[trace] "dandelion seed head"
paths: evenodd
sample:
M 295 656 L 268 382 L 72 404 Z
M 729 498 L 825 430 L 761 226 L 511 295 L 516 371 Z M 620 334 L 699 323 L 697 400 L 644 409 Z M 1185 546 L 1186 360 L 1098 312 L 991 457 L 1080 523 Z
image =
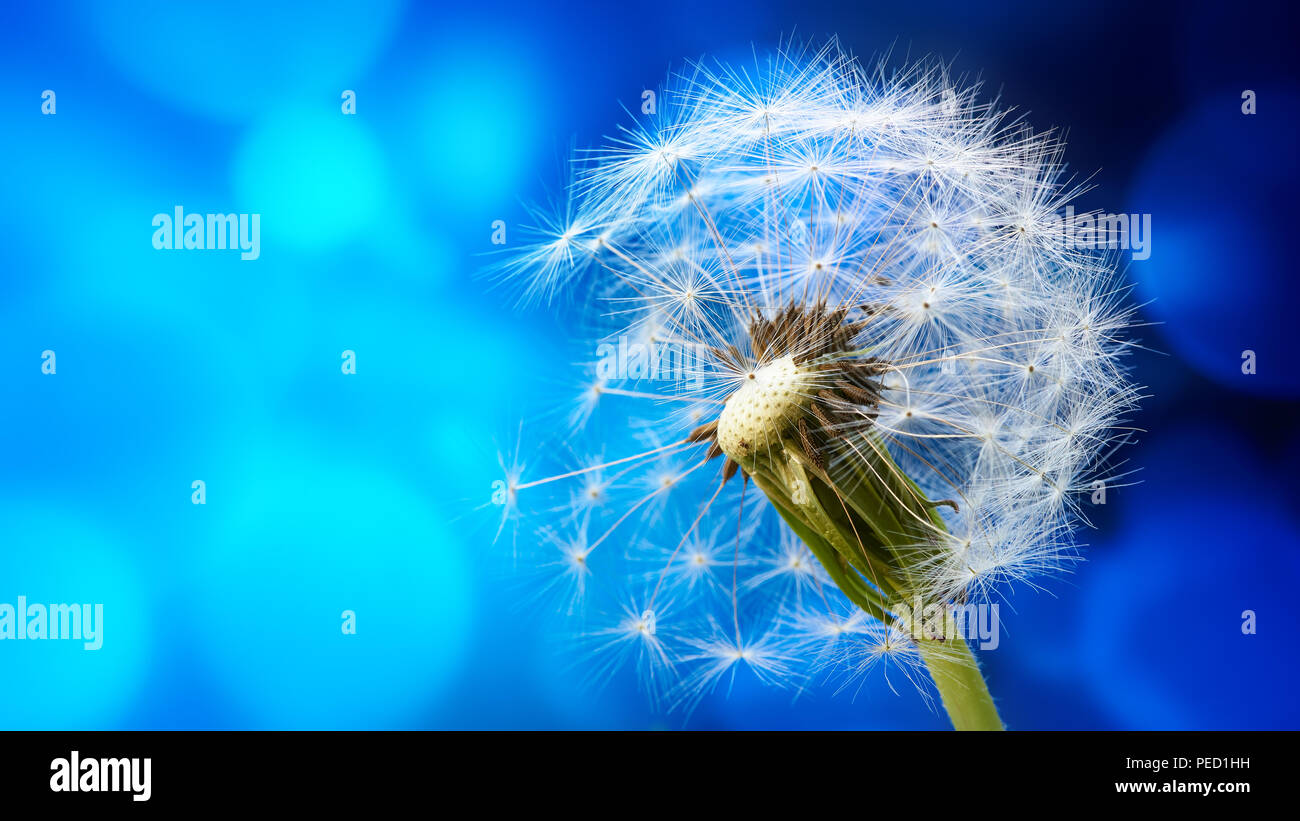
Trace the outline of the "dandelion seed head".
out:
M 1009 586 L 1069 569 L 1093 481 L 1114 479 L 1112 455 L 1131 435 L 1126 420 L 1139 398 L 1124 365 L 1132 316 L 1113 253 L 1063 246 L 1053 226 L 1076 190 L 1063 175 L 1062 144 L 985 101 L 980 87 L 955 85 L 942 66 L 927 62 L 898 71 L 864 66 L 832 44 L 817 50 L 790 44 L 751 65 L 691 64 L 670 79 L 654 114 L 638 116 L 602 148 L 579 155 L 567 203 L 538 218 L 535 239 L 500 269 L 530 301 L 554 300 L 566 292 L 595 295 L 596 340 L 628 340 L 656 356 L 689 352 L 688 363 L 669 377 L 607 373 L 584 386 L 564 437 L 583 433 L 602 454 L 640 440 L 644 452 L 584 468 L 574 491 L 536 509 L 588 528 L 581 551 L 563 553 L 560 575 L 581 581 L 593 556 L 607 560 L 611 589 L 613 622 L 579 627 L 608 673 L 614 659 L 641 668 L 670 703 L 687 708 L 732 676 L 747 674 L 773 684 L 797 684 L 813 671 L 848 670 L 852 680 L 882 665 L 916 681 L 923 666 L 916 643 L 888 614 L 902 593 L 946 603 L 993 600 Z M 836 529 L 836 567 L 804 542 Z M 796 534 L 794 509 L 817 509 L 829 524 Z M 863 590 L 841 590 L 839 561 L 863 579 Z M 893 551 L 891 562 L 872 562 L 868 545 Z M 868 492 L 889 515 L 862 506 Z

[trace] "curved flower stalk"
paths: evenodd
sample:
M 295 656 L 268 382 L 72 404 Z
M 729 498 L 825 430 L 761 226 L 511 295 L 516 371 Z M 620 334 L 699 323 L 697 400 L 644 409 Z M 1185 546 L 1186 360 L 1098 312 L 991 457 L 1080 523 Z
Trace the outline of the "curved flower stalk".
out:
M 855 675 L 882 663 L 924 686 L 926 670 L 956 728 L 991 729 L 1003 726 L 954 614 L 997 597 L 1006 584 L 1065 568 L 1073 553 L 1073 531 L 1084 519 L 1080 498 L 1100 481 L 1115 483 L 1107 461 L 1129 430 L 1121 422 L 1138 396 L 1121 365 L 1129 316 L 1110 256 L 1062 245 L 1054 214 L 1075 194 L 1061 182 L 1060 146 L 950 83 L 941 67 L 868 72 L 833 45 L 814 53 L 789 48 L 748 69 L 692 65 L 660 93 L 658 112 L 641 117 L 607 148 L 580 158 L 567 206 L 541 220 L 537 241 L 514 253 L 500 271 L 536 302 L 567 293 L 590 297 L 596 367 L 559 438 L 590 436 L 600 454 L 626 447 L 633 455 L 578 460 L 546 479 L 509 465 L 502 525 L 536 511 L 548 593 L 562 593 L 562 610 L 577 617 L 602 670 L 625 660 L 641 669 L 653 694 L 686 707 L 744 666 L 774 684 L 800 687 L 813 675 Z

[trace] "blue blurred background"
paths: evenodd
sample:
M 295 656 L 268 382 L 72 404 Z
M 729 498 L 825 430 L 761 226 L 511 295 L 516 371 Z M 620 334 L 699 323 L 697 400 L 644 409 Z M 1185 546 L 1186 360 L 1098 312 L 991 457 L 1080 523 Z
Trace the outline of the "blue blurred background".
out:
M 0 728 L 683 727 L 682 717 L 652 712 L 629 674 L 592 693 L 553 654 L 546 623 L 513 606 L 519 594 L 478 513 L 498 472 L 493 453 L 539 374 L 565 378 L 574 317 L 562 311 L 513 312 L 477 279 L 495 219 L 514 227 L 559 178 L 568 145 L 597 143 L 684 57 L 743 58 L 791 33 L 816 40 L 835 33 L 856 54 L 935 55 L 984 80 L 1039 128 L 1068 126 L 1070 167 L 1097 184 L 1079 207 L 1153 214 L 1152 256 L 1129 267 L 1147 321 L 1136 377 L 1150 387 L 1140 444 L 1127 453 L 1143 483 L 1111 492 L 1076 574 L 1015 596 L 1000 649 L 982 655 L 1006 722 L 1013 728 L 1299 728 L 1295 511 L 1300 383 L 1293 357 L 1298 293 L 1289 209 L 1297 190 L 1295 27 L 1281 4 L 1061 3 L 596 2 L 356 3 L 127 2 L 5 4 L 0 32 L 0 231 L 0 601 L 104 602 L 104 649 L 54 641 L 0 643 Z M 685 725 L 697 728 L 939 728 L 947 725 L 910 691 L 897 698 L 877 679 L 853 699 L 818 688 L 798 699 L 740 678 L 729 696 L 708 697 Z M 151 217 L 181 204 L 191 212 L 261 213 L 261 257 L 153 250 Z M 357 352 L 357 376 L 340 376 L 341 351 Z M 340 114 L 341 90 L 356 90 L 357 116 Z M 358 635 L 342 635 L 340 612 L 357 612 Z M 1258 114 L 1241 114 L 1242 90 L 1257 92 Z M 41 351 L 56 351 L 57 375 L 41 374 Z M 42 90 L 56 91 L 56 115 L 41 115 Z M 1242 611 L 1256 611 L 1258 634 L 1242 635 Z M 190 504 L 194 479 L 206 481 L 207 504 Z M 1256 351 L 1258 373 L 1241 373 L 1245 349 Z

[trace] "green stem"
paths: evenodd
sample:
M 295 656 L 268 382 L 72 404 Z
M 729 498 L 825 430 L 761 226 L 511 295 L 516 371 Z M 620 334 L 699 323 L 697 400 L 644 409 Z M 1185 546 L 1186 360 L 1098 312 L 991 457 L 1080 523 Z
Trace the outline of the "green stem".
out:
M 949 641 L 920 640 L 916 642 L 919 651 L 941 696 L 944 707 L 956 730 L 1000 730 L 1004 728 L 975 658 L 964 640 L 958 637 Z
M 897 606 L 914 588 L 908 566 L 890 567 L 903 557 L 898 548 L 916 544 L 927 534 L 913 522 L 930 522 L 936 530 L 945 525 L 918 488 L 875 442 L 862 440 L 869 449 L 859 455 L 870 468 L 868 475 L 860 471 L 852 491 L 842 491 L 825 471 L 812 465 L 796 444 L 787 440 L 770 458 L 754 458 L 743 465 L 789 525 L 809 547 L 837 586 L 858 606 L 877 620 L 897 624 Z M 921 658 L 934 681 L 955 730 L 1002 730 L 1003 726 L 977 662 L 963 638 L 956 636 L 943 640 L 914 638 Z M 843 508 L 838 511 L 822 503 L 822 489 Z M 854 523 L 854 514 L 860 517 L 861 526 Z

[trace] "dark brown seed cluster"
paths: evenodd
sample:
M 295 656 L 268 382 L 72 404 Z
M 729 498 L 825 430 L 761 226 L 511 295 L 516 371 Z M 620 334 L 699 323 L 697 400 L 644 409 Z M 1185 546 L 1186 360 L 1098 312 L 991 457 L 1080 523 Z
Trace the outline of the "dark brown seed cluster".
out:
M 836 357 L 853 351 L 855 338 L 878 315 L 878 309 L 869 305 L 828 308 L 823 300 L 809 306 L 792 302 L 770 319 L 755 311 L 749 325 L 750 353 L 746 354 L 735 345 L 712 349 L 713 354 L 737 373 L 750 372 L 785 356 L 816 373 L 815 388 L 806 416 L 799 419 L 796 426 L 801 447 L 818 468 L 825 469 L 833 443 L 842 438 L 847 430 L 860 431 L 876 418 L 883 386 L 875 379 L 887 369 L 887 364 L 873 357 Z M 694 429 L 688 438 L 694 442 L 711 441 L 708 459 L 723 453 L 716 440 L 717 420 Z M 730 479 L 739 466 L 729 459 L 724 471 L 724 479 Z
M 722 348 L 714 347 L 711 352 L 727 366 L 739 372 L 762 365 L 788 355 L 801 365 L 822 357 L 851 350 L 853 339 L 869 324 L 879 311 L 877 307 L 869 305 L 858 306 L 856 310 L 846 306 L 828 308 L 824 300 L 810 305 L 799 304 L 793 300 L 770 319 L 756 310 L 751 319 L 748 331 L 751 353 L 746 355 L 735 344 Z M 861 314 L 850 320 L 851 313 Z

